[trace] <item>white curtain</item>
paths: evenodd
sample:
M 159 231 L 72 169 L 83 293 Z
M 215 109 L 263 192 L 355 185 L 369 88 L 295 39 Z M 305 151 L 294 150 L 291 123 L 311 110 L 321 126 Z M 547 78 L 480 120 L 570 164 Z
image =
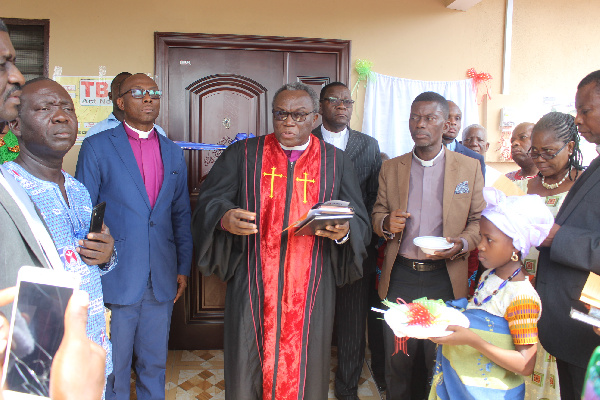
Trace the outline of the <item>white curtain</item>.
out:
M 373 79 L 368 80 L 365 98 L 362 131 L 378 140 L 381 151 L 386 153 L 392 158 L 403 154 L 412 150 L 414 143 L 411 138 L 408 126 L 408 122 L 411 105 L 415 97 L 423 92 L 430 91 L 436 92 L 457 104 L 462 112 L 462 129 L 471 124 L 479 123 L 479 115 L 476 97 L 471 79 L 456 81 L 421 81 L 398 78 L 374 73 Z M 461 140 L 462 131 L 456 139 Z

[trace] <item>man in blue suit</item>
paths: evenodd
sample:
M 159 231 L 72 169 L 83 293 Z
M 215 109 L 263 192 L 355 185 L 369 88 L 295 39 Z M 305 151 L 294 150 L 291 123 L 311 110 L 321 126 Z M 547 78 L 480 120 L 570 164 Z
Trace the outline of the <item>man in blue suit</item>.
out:
M 129 399 L 131 362 L 135 354 L 136 386 L 138 400 L 165 399 L 165 373 L 169 330 L 173 304 L 184 292 L 191 266 L 192 242 L 190 227 L 190 206 L 187 183 L 187 169 L 182 150 L 170 140 L 156 132 L 154 122 L 159 113 L 161 92 L 154 81 L 144 74 L 135 74 L 123 81 L 117 101 L 118 107 L 126 113 L 122 124 L 86 139 L 82 145 L 75 175 L 89 190 L 93 204 L 106 201 L 105 223 L 111 226 L 119 259 L 117 267 L 102 280 L 105 302 L 112 311 L 111 338 L 113 349 L 114 372 L 107 380 L 106 399 Z
M 450 150 L 467 156 L 479 160 L 481 167 L 483 176 L 485 177 L 486 168 L 484 158 L 483 156 L 461 144 L 456 138 L 460 132 L 462 121 L 462 113 L 459 107 L 452 101 L 448 101 L 449 106 L 450 108 L 448 122 L 448 130 L 444 132 L 442 137 L 444 145 Z

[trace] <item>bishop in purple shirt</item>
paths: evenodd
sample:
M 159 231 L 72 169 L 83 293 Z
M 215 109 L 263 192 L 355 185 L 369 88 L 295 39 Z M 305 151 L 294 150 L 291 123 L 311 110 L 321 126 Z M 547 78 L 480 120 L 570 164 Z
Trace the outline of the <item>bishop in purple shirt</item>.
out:
M 113 373 L 107 380 L 106 399 L 129 399 L 131 363 L 135 354 L 135 364 L 137 397 L 141 399 L 165 398 L 165 371 L 169 330 L 173 304 L 184 292 L 191 266 L 192 242 L 190 227 L 190 207 L 187 183 L 187 168 L 182 150 L 165 136 L 157 134 L 154 123 L 159 113 L 161 92 L 154 81 L 144 74 L 135 74 L 121 82 L 117 105 L 125 114 L 123 123 L 85 139 L 79 154 L 76 177 L 89 189 L 93 205 L 106 201 L 105 222 L 110 223 L 118 254 L 123 254 L 111 275 L 102 279 L 106 305 L 112 310 L 111 339 L 113 346 Z

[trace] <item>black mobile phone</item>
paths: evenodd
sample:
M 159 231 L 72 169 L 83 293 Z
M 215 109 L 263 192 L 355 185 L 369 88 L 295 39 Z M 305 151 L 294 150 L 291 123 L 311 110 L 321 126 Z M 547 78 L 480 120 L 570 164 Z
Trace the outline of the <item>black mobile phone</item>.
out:
M 102 228 L 104 217 L 106 204 L 107 203 L 103 202 L 96 205 L 92 210 L 90 224 L 89 233 L 100 233 Z

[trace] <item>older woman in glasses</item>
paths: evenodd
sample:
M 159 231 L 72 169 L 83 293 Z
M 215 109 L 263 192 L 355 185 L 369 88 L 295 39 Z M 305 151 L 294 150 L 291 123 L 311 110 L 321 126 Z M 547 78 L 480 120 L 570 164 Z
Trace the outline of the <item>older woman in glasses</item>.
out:
M 581 162 L 581 152 L 579 148 L 579 137 L 573 116 L 557 112 L 551 112 L 542 117 L 534 126 L 531 137 L 532 143 L 528 153 L 539 171 L 538 175 L 526 181 L 526 191 L 530 194 L 537 194 L 543 197 L 558 196 L 563 198 L 573 184 L 582 169 Z
M 552 214 L 556 216 L 568 192 L 583 169 L 581 165 L 582 156 L 579 147 L 579 135 L 572 115 L 557 112 L 552 112 L 545 115 L 534 125 L 531 136 L 531 147 L 528 153 L 539 171 L 537 175 L 530 179 L 514 182 L 528 194 L 536 194 L 542 197 Z M 560 399 L 556 361 L 539 344 L 533 378 L 526 381 L 527 398 L 533 400 L 542 399 Z M 538 264 L 538 250 L 533 246 L 523 262 L 526 270 L 534 282 Z

